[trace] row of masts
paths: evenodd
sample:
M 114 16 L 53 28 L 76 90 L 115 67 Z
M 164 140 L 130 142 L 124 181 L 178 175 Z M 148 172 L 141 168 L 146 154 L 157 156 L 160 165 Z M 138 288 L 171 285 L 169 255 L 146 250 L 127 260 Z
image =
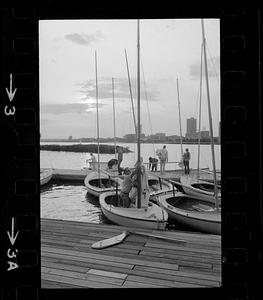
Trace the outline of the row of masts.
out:
M 215 198 L 215 207 L 218 211 L 219 206 L 218 202 L 217 183 L 216 175 L 215 154 L 214 149 L 213 130 L 211 110 L 210 97 L 208 74 L 207 58 L 206 49 L 206 40 L 205 36 L 204 23 L 203 19 L 201 20 L 202 34 L 201 54 L 200 85 L 200 95 L 199 118 L 199 138 L 198 165 L 199 170 L 200 150 L 200 130 L 201 114 L 202 82 L 202 58 L 204 53 L 204 62 L 206 83 L 207 99 L 208 105 L 209 123 L 211 139 L 212 165 L 213 165 L 214 188 Z M 140 123 L 141 123 L 140 114 L 140 20 L 137 20 L 137 125 L 136 122 L 135 117 L 133 100 L 129 69 L 126 48 L 125 51 L 125 55 L 128 77 L 132 108 L 135 132 L 137 139 L 137 160 L 139 167 L 141 160 L 141 150 L 140 146 L 141 142 L 140 140 L 141 132 L 140 133 L 141 128 Z M 96 93 L 97 115 L 97 122 L 98 156 L 98 174 L 100 178 L 100 167 L 99 134 L 99 124 L 98 101 L 98 91 L 97 68 L 97 55 L 95 51 L 95 62 L 96 84 Z M 178 104 L 179 118 L 181 149 L 181 156 L 183 156 L 182 138 L 181 119 L 180 103 L 178 77 L 177 80 L 177 92 Z M 114 87 L 114 78 L 112 78 L 113 106 L 114 133 L 115 155 L 116 159 L 116 135 L 115 112 Z M 140 208 L 141 206 L 141 177 L 139 173 L 137 177 L 138 190 L 137 203 L 137 207 Z M 140 169 L 138 167 L 138 172 Z

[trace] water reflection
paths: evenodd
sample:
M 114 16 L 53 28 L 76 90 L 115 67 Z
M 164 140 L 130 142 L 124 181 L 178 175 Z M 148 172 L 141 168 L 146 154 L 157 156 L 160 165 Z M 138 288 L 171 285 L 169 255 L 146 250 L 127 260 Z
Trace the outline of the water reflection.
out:
M 104 217 L 99 206 L 98 199 L 88 194 L 86 189 L 84 185 L 75 184 L 69 183 L 71 184 L 56 182 L 47 185 L 41 188 L 41 217 L 46 218 L 51 218 L 65 220 L 81 221 L 85 222 L 98 223 L 104 223 Z
M 86 222 L 100 224 L 114 224 L 106 218 L 103 214 L 101 210 L 98 198 L 88 193 L 86 188 L 84 185 L 77 183 L 71 183 L 59 182 L 58 181 L 49 183 L 41 188 L 41 217 L 46 218 Z M 169 220 L 167 228 L 169 230 L 189 230 L 178 223 Z

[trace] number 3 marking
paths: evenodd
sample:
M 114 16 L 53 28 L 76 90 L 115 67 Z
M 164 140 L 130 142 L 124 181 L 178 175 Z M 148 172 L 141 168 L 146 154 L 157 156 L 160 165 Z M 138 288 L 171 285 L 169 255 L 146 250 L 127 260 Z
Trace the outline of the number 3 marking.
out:
M 15 113 L 15 108 L 13 105 L 12 109 L 7 107 L 6 105 L 4 111 L 7 116 L 10 115 L 14 115 Z

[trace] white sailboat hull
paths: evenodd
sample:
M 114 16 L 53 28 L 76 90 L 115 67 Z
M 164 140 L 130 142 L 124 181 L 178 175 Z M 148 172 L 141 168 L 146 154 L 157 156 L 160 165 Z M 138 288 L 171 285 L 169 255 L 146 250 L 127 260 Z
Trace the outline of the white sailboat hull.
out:
M 116 190 L 116 184 L 118 184 L 118 191 L 120 188 L 121 180 L 117 177 L 110 177 L 104 173 L 100 172 L 100 176 L 97 171 L 93 171 L 89 173 L 88 174 L 84 181 L 84 183 L 86 187 L 88 192 L 96 197 L 99 197 L 101 193 L 103 193 Z M 95 186 L 97 185 L 95 183 L 99 182 L 100 179 L 102 183 L 106 183 L 105 184 L 105 187 Z M 109 186 L 110 187 L 106 187 L 108 184 Z
M 193 209 L 181 208 L 175 205 L 171 205 L 167 200 L 173 198 L 173 194 L 167 194 L 165 195 L 160 195 L 158 198 L 158 204 L 165 209 L 169 216 L 169 218 L 183 225 L 191 228 L 197 231 L 203 232 L 220 235 L 221 233 L 221 212 L 213 210 L 212 205 L 210 210 L 206 210 L 204 209 L 200 211 Z M 192 203 L 196 202 L 196 205 L 191 206 L 196 208 L 196 209 L 205 207 L 209 209 L 209 206 L 200 204 L 200 199 L 191 198 Z M 185 198 L 184 201 L 187 201 L 188 196 L 181 193 L 177 193 L 174 198 L 178 197 Z
M 185 176 L 181 176 L 180 181 L 182 187 L 185 193 L 190 196 L 198 197 L 202 199 L 207 202 L 215 204 L 215 197 L 213 192 L 203 190 L 199 188 L 193 186 L 193 184 L 197 184 L 195 183 L 210 185 L 212 188 L 214 185 L 212 183 L 204 181 L 199 181 L 199 182 L 190 177 Z M 221 205 L 221 193 L 218 194 L 219 205 Z
M 40 172 L 40 186 L 42 186 L 48 183 L 51 179 L 53 175 L 53 173 L 52 169 L 42 169 Z
M 172 190 L 173 189 L 172 184 L 165 180 L 161 179 L 161 185 L 159 180 L 160 179 L 158 179 L 150 174 L 148 176 L 148 183 L 150 190 L 150 195 L 152 196 L 156 196 L 160 194 L 165 193 Z
M 117 195 L 113 192 L 107 192 L 100 195 L 100 205 L 103 213 L 106 217 L 108 219 L 114 223 L 122 226 L 143 228 L 150 229 L 164 230 L 168 219 L 168 215 L 167 212 L 157 205 L 149 202 L 149 206 L 146 208 L 140 208 L 132 207 L 130 208 L 118 207 L 114 205 L 107 201 L 107 197 Z

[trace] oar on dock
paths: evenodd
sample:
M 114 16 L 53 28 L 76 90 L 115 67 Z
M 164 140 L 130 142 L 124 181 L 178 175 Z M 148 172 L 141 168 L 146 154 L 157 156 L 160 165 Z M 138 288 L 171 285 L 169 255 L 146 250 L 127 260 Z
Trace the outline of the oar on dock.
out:
M 122 243 L 128 235 L 132 234 L 156 238 L 170 241 L 182 243 L 186 243 L 185 242 L 184 240 L 176 239 L 172 237 L 167 237 L 159 235 L 148 233 L 142 232 L 128 231 L 124 231 L 119 235 L 106 239 L 96 242 L 91 245 L 91 248 L 96 249 L 102 249 L 116 245 Z

